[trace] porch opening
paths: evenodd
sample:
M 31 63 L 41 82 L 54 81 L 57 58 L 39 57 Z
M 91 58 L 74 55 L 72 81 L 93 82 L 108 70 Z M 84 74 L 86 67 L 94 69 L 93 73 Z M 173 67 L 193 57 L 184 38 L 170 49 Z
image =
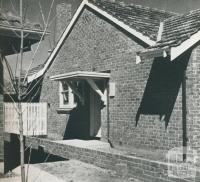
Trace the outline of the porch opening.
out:
M 65 106 L 61 104 L 59 110 L 63 113 L 69 113 L 69 117 L 67 123 L 66 130 L 64 135 L 64 139 L 86 139 L 84 140 L 93 139 L 100 139 L 102 135 L 102 117 L 105 118 L 107 117 L 107 107 L 106 109 L 108 94 L 108 82 L 110 75 L 109 73 L 89 72 L 78 71 L 74 72 L 58 75 L 51 77 L 51 80 L 59 81 L 63 85 L 68 85 L 68 89 L 64 89 L 67 90 L 62 92 L 68 94 L 63 96 L 66 98 L 65 102 L 70 101 Z M 62 98 L 62 94 L 60 100 L 63 104 Z M 71 94 L 69 93 L 73 94 L 73 100 Z

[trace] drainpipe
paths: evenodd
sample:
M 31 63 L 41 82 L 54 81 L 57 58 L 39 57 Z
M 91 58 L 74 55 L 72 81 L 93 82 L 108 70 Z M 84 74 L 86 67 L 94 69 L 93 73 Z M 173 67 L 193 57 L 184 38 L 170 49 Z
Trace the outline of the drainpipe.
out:
M 182 81 L 182 127 L 183 137 L 182 135 L 183 139 L 183 161 L 186 161 L 187 155 L 187 139 L 188 141 L 187 136 L 187 110 L 186 95 L 186 71 L 184 70 Z

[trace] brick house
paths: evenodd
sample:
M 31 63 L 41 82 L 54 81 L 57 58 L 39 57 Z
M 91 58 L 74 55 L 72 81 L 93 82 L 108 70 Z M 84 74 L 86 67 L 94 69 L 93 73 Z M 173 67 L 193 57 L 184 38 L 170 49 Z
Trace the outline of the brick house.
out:
M 200 66 L 198 62 L 199 52 L 200 28 L 198 19 L 200 11 L 196 10 L 184 15 L 133 5 L 128 5 L 100 0 L 84 0 L 79 7 L 61 36 L 56 46 L 40 71 L 28 77 L 29 84 L 35 80 L 42 80 L 41 92 L 39 101 L 48 103 L 48 138 L 55 140 L 77 139 L 98 139 L 109 142 L 116 148 L 141 148 L 149 150 L 168 150 L 174 147 L 181 146 L 187 140 L 187 144 L 199 150 L 200 145 L 199 118 L 199 72 Z M 61 5 L 58 14 L 64 15 L 63 10 L 65 5 Z M 187 121 L 187 137 L 185 126 L 184 121 Z
M 4 114 L 3 110 L 4 106 L 5 92 L 6 88 L 4 86 L 4 81 L 7 80 L 11 81 L 8 79 L 8 75 L 7 74 L 5 78 L 5 69 L 7 69 L 6 64 L 6 56 L 7 56 L 19 53 L 20 49 L 20 35 L 21 27 L 20 22 L 20 18 L 14 15 L 10 12 L 5 13 L 1 11 L 0 14 L 1 18 L 0 23 L 0 54 L 0 63 L 1 61 L 0 68 L 0 160 L 3 160 L 4 156 L 4 137 L 3 139 L 4 131 Z M 26 22 L 24 25 L 24 34 L 25 32 L 26 36 L 24 39 L 24 52 L 32 50 L 31 49 L 31 45 L 39 41 L 42 35 L 41 25 L 34 23 Z

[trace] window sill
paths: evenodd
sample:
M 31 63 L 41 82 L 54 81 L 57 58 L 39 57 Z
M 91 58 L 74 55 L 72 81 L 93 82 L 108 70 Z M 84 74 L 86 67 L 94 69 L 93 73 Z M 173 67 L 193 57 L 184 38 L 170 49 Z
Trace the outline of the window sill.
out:
M 71 113 L 69 112 L 75 108 L 76 107 L 70 107 L 68 108 L 59 108 L 56 110 L 58 114 L 64 114 Z

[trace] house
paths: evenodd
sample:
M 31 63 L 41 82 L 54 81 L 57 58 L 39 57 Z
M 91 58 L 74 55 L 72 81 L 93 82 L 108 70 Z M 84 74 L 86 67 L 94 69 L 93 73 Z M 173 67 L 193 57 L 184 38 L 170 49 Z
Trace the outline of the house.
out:
M 71 153 L 61 145 L 49 141 L 74 139 L 87 140 L 100 140 L 108 143 L 116 149 L 124 148 L 128 150 L 139 148 L 149 151 L 159 150 L 166 151 L 172 148 L 187 145 L 199 150 L 200 143 L 199 138 L 200 134 L 199 129 L 200 124 L 199 119 L 199 73 L 200 65 L 198 61 L 199 57 L 200 26 L 199 21 L 200 10 L 196 10 L 183 15 L 140 6 L 120 4 L 101 0 L 84 0 L 76 12 L 60 38 L 55 48 L 41 69 L 36 73 L 28 77 L 29 84 L 36 80 L 43 80 L 39 101 L 48 103 L 47 139 L 41 139 L 27 138 L 28 142 L 36 148 L 40 145 L 47 148 L 50 153 L 78 157 L 81 152 L 77 149 Z M 115 167 L 112 161 L 104 156 L 104 151 L 89 154 L 88 149 L 80 159 L 106 167 Z M 103 160 L 95 163 L 98 159 L 97 154 L 106 158 L 109 162 Z M 123 161 L 129 166 L 128 159 L 124 157 Z M 116 153 L 116 162 L 120 159 Z
M 199 41 L 190 36 L 198 36 L 198 22 L 194 20 L 190 21 L 192 17 L 199 13 L 197 10 L 186 15 L 178 15 L 174 13 L 132 5 L 123 5 L 111 2 L 96 0 L 98 1 L 83 1 L 49 58 L 39 72 L 27 78 L 29 82 L 44 75 L 41 92 L 40 101 L 49 102 L 48 137 L 56 139 L 95 137 L 96 131 L 92 131 L 90 125 L 101 125 L 101 139 L 107 141 L 109 132 L 109 140 L 115 145 L 120 145 L 130 147 L 140 146 L 150 148 L 168 149 L 181 144 L 182 140 L 182 117 L 181 113 L 182 109 L 181 104 L 181 88 L 182 72 L 186 67 L 186 63 L 191 57 L 191 49 Z M 80 117 L 75 119 L 72 123 L 68 123 L 74 112 L 78 112 Z M 189 137 L 194 131 L 188 132 L 189 143 L 193 143 L 193 139 Z M 197 57 L 197 49 L 194 49 L 192 59 Z M 97 117 L 100 123 L 95 123 L 91 117 Z M 142 62 L 136 65 L 136 56 Z M 98 116 L 90 116 L 91 112 L 96 112 Z M 108 117 L 106 112 L 109 112 L 109 131 L 107 127 L 108 123 Z M 185 41 L 191 42 L 184 48 Z M 95 97 L 95 101 L 91 101 L 91 97 Z M 135 122 L 139 119 L 137 128 Z M 184 61 L 177 61 L 180 59 L 187 59 Z M 100 108 L 94 108 L 93 104 Z M 188 75 L 188 84 L 190 85 Z M 70 94 L 73 91 L 74 96 Z M 84 110 L 82 115 L 81 109 Z M 187 102 L 191 102 L 189 98 Z M 190 121 L 188 114 L 188 122 Z
M 1 56 L 0 72 L 1 76 L 0 77 L 0 126 L 0 160 L 3 160 L 4 152 L 4 138 L 3 140 L 4 128 L 4 97 L 6 88 L 4 88 L 4 81 L 8 83 L 8 77 L 4 78 L 5 74 L 4 75 L 5 69 L 7 69 L 5 65 L 6 65 L 6 56 L 19 53 L 20 49 L 20 30 L 21 32 L 20 18 L 14 15 L 10 12 L 5 13 L 1 11 L 0 14 L 0 45 L 0 58 Z M 24 52 L 32 50 L 31 49 L 31 45 L 36 43 L 40 41 L 41 38 L 43 33 L 42 29 L 40 25 L 36 23 L 31 23 L 27 21 L 24 25 L 24 34 L 26 35 L 24 38 Z M 9 84 L 5 84 L 8 86 Z

